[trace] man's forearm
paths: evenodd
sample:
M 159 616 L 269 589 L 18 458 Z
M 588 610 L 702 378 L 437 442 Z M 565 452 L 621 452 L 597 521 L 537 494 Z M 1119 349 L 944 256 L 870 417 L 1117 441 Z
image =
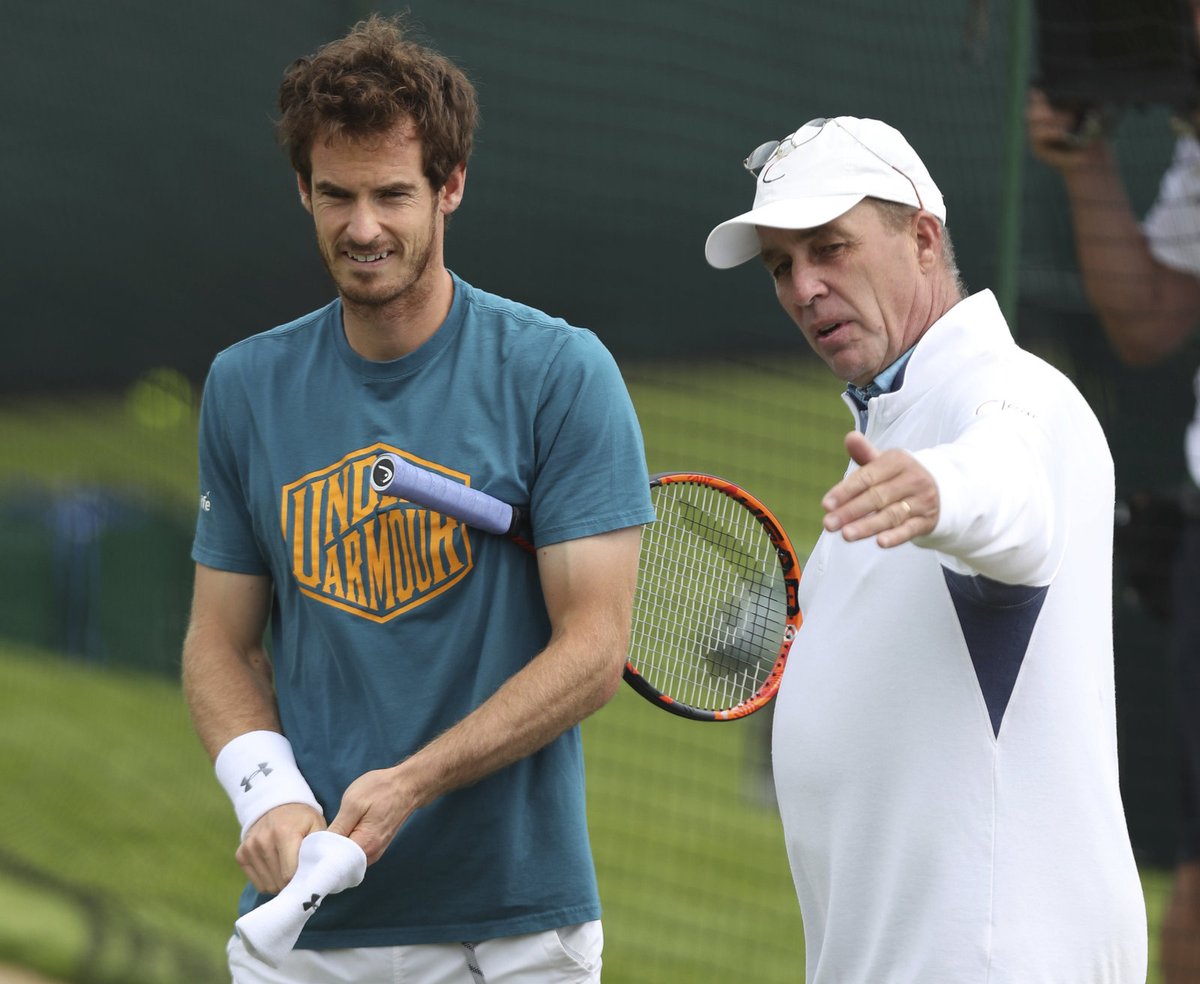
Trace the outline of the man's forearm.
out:
M 1092 164 L 1064 174 L 1073 220 L 1077 255 L 1083 287 L 1115 351 L 1122 360 L 1135 365 L 1155 362 L 1176 350 L 1191 331 L 1197 316 L 1188 298 L 1189 286 L 1186 276 L 1163 267 L 1152 254 L 1110 152 L 1106 151 Z
M 214 761 L 222 748 L 235 737 L 256 730 L 281 730 L 272 684 L 269 660 L 261 647 L 238 654 L 226 644 L 205 638 L 203 632 L 189 631 L 183 658 L 183 689 L 194 727 L 203 746 Z
M 470 784 L 540 749 L 604 705 L 619 688 L 625 650 L 609 640 L 571 641 L 553 642 L 475 711 L 398 766 L 418 792 L 420 806 L 451 790 Z

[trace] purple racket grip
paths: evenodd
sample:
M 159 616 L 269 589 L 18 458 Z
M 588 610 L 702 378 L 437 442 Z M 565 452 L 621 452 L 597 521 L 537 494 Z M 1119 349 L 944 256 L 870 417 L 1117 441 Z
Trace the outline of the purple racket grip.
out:
M 470 526 L 490 533 L 504 535 L 515 533 L 521 514 L 512 506 L 490 495 L 455 482 L 441 475 L 418 467 L 398 456 L 390 453 L 383 453 L 376 458 L 371 471 L 371 485 L 376 492 L 404 499 L 454 518 Z

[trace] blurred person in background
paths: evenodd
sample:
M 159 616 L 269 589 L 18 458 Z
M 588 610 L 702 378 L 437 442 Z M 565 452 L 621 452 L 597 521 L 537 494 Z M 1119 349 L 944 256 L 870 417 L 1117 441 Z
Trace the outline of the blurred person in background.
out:
M 779 808 L 804 926 L 807 984 L 1033 984 L 1144 984 L 1147 965 L 1145 908 L 1119 793 L 1111 613 L 1114 472 L 1107 442 L 1093 412 L 1067 377 L 1017 346 L 990 290 L 967 296 L 954 261 L 943 196 L 916 152 L 897 130 L 877 120 L 842 117 L 813 121 L 751 153 L 744 165 L 758 176 L 753 209 L 715 227 L 705 244 L 708 262 L 721 269 L 758 259 L 781 305 L 818 355 L 843 382 L 856 427 L 846 437 L 849 471 L 823 498 L 824 527 L 804 570 L 799 599 L 803 616 L 776 701 L 772 757 Z
M 615 362 L 594 334 L 467 284 L 443 265 L 444 229 L 462 200 L 477 111 L 474 87 L 453 62 L 407 38 L 399 21 L 373 17 L 288 69 L 280 90 L 280 134 L 338 296 L 328 307 L 232 346 L 216 356 L 205 386 L 199 448 L 201 502 L 192 556 L 197 562 L 193 605 L 183 658 L 184 685 L 195 727 L 237 812 L 243 835 L 235 856 L 249 879 L 238 909 L 245 916 L 290 883 L 304 838 L 327 829 L 356 843 L 369 865 L 361 885 L 323 899 L 276 971 L 231 937 L 228 957 L 236 984 L 311 982 L 596 982 L 601 978 L 600 908 L 587 830 L 579 721 L 605 703 L 619 687 L 627 648 L 641 525 L 653 519 L 640 428 Z M 528 509 L 536 558 L 500 537 L 472 534 L 454 520 L 372 491 L 368 472 L 378 451 L 390 450 Z
M 1071 216 L 1079 268 L 1084 291 L 1119 359 L 1132 366 L 1152 365 L 1180 350 L 1200 324 L 1200 145 L 1193 130 L 1178 137 L 1171 163 L 1161 179 L 1157 197 L 1143 221 L 1134 214 L 1111 142 L 1101 136 L 1081 137 L 1077 110 L 1054 107 L 1043 92 L 1033 87 L 1028 96 L 1026 119 L 1030 147 L 1036 158 L 1061 173 Z M 1161 965 L 1167 984 L 1200 984 L 1200 524 L 1193 518 L 1183 522 L 1171 572 L 1171 640 L 1181 763 L 1181 841 L 1170 901 L 1161 926 Z M 1192 485 L 1200 485 L 1200 403 L 1187 431 L 1184 452 Z M 1191 7 L 1200 34 L 1200 3 Z M 1200 371 L 1194 388 L 1200 396 Z

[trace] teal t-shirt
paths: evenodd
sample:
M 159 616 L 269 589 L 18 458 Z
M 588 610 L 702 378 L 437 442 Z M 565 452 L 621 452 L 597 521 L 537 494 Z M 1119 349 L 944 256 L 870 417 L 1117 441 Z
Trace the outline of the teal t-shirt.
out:
M 370 362 L 353 353 L 343 334 L 340 302 L 231 346 L 216 357 L 204 388 L 199 451 L 200 506 L 192 557 L 202 565 L 273 578 L 271 648 L 281 720 L 303 774 L 331 820 L 349 783 L 367 771 L 394 765 L 471 712 L 546 645 L 550 631 L 534 558 L 504 538 L 475 532 L 435 513 L 372 492 L 368 471 L 384 450 L 527 509 L 538 546 L 652 521 L 642 438 L 633 408 L 614 360 L 593 333 L 477 289 L 454 277 L 454 302 L 444 325 L 421 348 L 393 362 Z M 527 933 L 599 917 L 599 905 L 586 827 L 581 739 L 575 727 L 537 753 L 415 812 L 358 888 L 328 898 L 306 926 L 299 947 L 326 948 L 474 940 Z M 241 913 L 266 900 L 247 885 Z

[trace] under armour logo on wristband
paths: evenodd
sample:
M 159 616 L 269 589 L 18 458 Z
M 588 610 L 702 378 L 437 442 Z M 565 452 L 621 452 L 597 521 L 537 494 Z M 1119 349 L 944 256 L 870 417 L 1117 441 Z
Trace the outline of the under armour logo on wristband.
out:
M 269 766 L 267 762 L 260 762 L 258 769 L 241 779 L 240 783 L 244 791 L 249 792 L 252 787 L 251 781 L 260 774 L 264 777 L 270 775 L 273 770 Z
M 310 900 L 302 903 L 302 909 L 306 912 L 311 909 L 314 910 L 319 907 L 321 895 L 315 893 L 311 895 Z

